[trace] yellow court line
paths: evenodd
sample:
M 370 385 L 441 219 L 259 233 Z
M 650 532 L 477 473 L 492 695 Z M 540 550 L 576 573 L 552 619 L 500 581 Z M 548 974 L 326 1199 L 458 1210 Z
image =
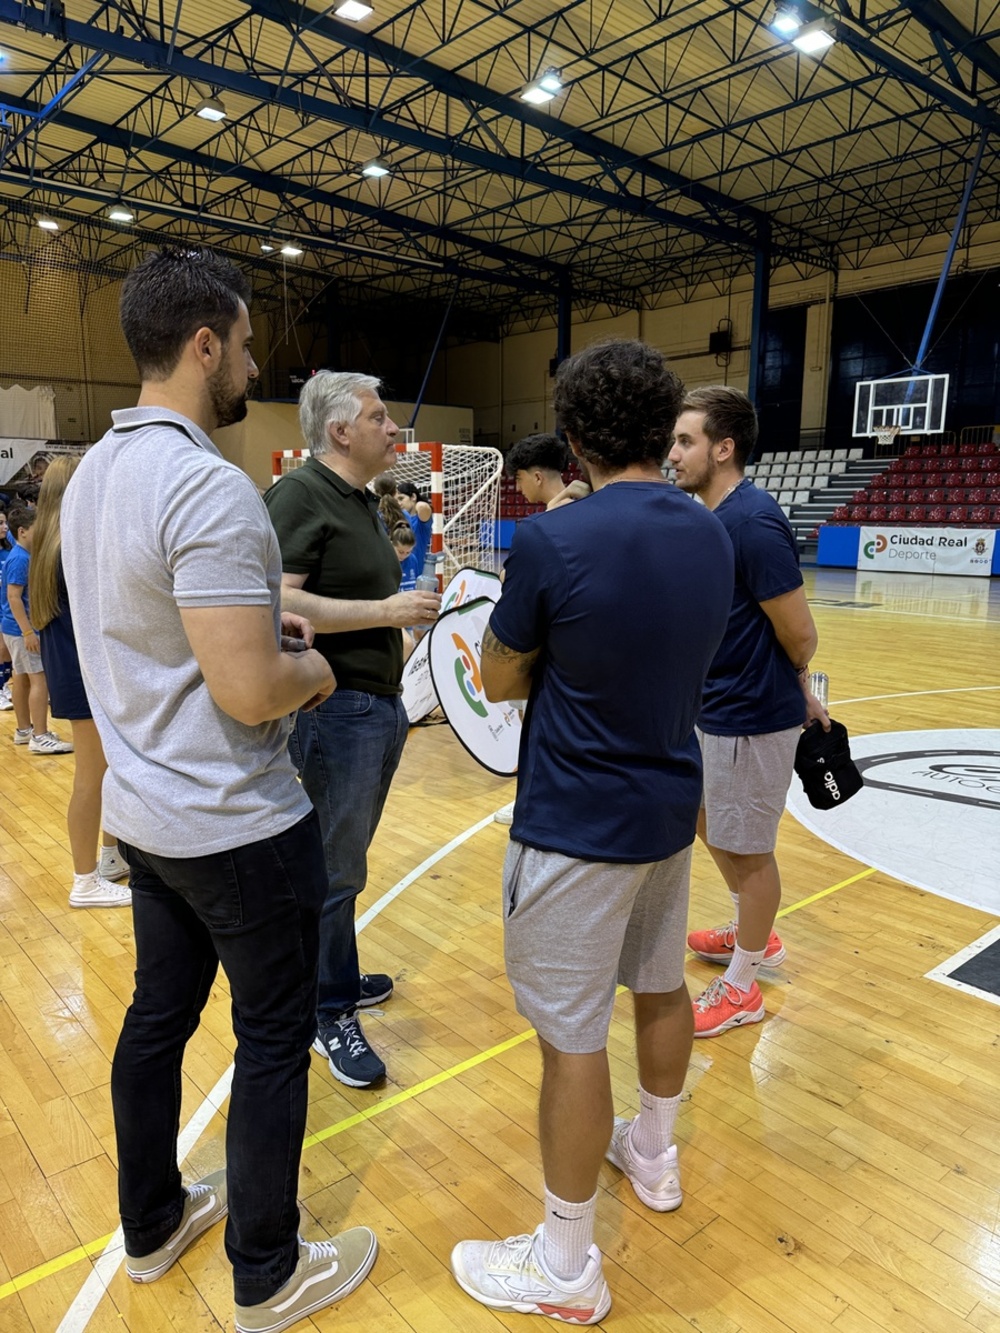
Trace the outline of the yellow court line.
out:
M 514 1048 L 535 1036 L 535 1029 L 529 1029 L 377 1103 L 305 1138 L 303 1150 L 316 1145 L 369 1120 Z M 103 1250 L 112 1238 L 111 1234 L 90 1242 L 38 1266 L 5 1283 L 0 1285 L 0 1301 Z M 849 885 L 877 873 L 874 868 L 869 868 L 784 908 L 778 914 L 779 918 L 828 896 Z
M 501 1043 L 384 1100 L 363 1111 L 354 1114 L 306 1138 L 303 1145 L 304 1150 L 368 1120 L 505 1052 L 523 1043 L 535 1035 L 535 1029 L 530 1029 Z
M 110 1233 L 102 1238 L 90 1242 L 40 1265 L 1 1285 L 0 1286 L 0 1301 L 5 1298 L 69 1267 L 83 1259 L 103 1251 L 111 1240 L 114 1233 Z
M 781 909 L 777 914 L 777 919 L 782 918 L 799 909 L 816 902 L 847 886 L 877 873 L 876 868 L 869 867 L 838 883 Z

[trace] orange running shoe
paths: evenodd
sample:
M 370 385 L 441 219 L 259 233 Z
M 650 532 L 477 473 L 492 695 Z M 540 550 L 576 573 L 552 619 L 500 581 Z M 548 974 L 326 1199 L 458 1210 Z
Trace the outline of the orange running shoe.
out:
M 688 947 L 699 957 L 706 961 L 723 964 L 728 964 L 732 957 L 738 936 L 738 928 L 732 920 L 727 926 L 707 930 L 691 932 L 687 938 Z M 781 940 L 773 930 L 767 943 L 763 962 L 764 966 L 778 966 L 786 959 L 786 951 Z
M 746 993 L 727 982 L 724 977 L 718 977 L 693 1003 L 695 1034 L 696 1038 L 717 1036 L 732 1028 L 762 1021 L 765 1011 L 762 995 L 756 981 Z

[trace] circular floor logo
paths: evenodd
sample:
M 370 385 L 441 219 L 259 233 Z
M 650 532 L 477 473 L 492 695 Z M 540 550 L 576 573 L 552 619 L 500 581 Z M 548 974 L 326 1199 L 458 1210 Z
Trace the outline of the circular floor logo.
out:
M 1000 915 L 1000 734 L 1000 730 L 941 730 L 874 734 L 851 738 L 852 754 L 866 785 L 848 805 L 827 812 L 810 807 L 797 780 L 793 782 L 786 805 L 800 822 L 831 845 L 916 887 Z

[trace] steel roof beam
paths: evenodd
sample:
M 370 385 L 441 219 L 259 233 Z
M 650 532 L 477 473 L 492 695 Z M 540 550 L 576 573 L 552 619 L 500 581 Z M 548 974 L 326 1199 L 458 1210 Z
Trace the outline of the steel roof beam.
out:
M 185 55 L 149 38 L 135 38 L 64 18 L 48 18 L 44 11 L 22 5 L 16 0 L 0 0 L 0 22 L 27 27 L 31 31 L 57 36 L 85 48 L 94 49 L 243 96 L 260 103 L 273 103 L 299 114 L 342 125 L 372 135 L 381 134 L 422 151 L 430 152 L 563 194 L 701 235 L 706 239 L 745 249 L 754 247 L 754 236 L 731 225 L 682 214 L 626 193 L 621 194 L 558 175 L 518 159 L 384 119 L 359 108 L 331 103 L 314 95 L 277 87 L 258 77 Z M 776 251 L 810 259 L 805 245 L 788 246 L 778 242 Z M 216 160 L 213 165 L 216 172 L 223 166 L 227 174 L 240 174 L 229 170 L 230 163 Z M 811 258 L 817 264 L 829 264 L 829 258 L 819 253 Z

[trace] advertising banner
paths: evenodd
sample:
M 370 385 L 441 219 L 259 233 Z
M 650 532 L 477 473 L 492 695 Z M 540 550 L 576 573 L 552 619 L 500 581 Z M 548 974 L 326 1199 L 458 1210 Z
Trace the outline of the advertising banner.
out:
M 519 712 L 511 702 L 493 703 L 487 700 L 483 691 L 480 669 L 482 639 L 494 604 L 490 598 L 483 597 L 453 608 L 441 616 L 428 637 L 431 673 L 438 699 L 450 725 L 463 746 L 483 766 L 498 776 L 513 776 L 517 770 L 521 725 Z
M 493 573 L 469 567 L 463 567 L 457 571 L 444 590 L 442 597 L 441 613 L 477 598 L 486 597 L 495 602 L 499 600 L 502 586 L 499 576 Z
M 990 577 L 996 534 L 995 529 L 861 526 L 857 565 L 858 570 L 879 570 Z
M 410 725 L 414 725 L 426 718 L 438 705 L 437 695 L 431 678 L 429 657 L 430 633 L 420 639 L 404 666 L 402 678 L 402 702 Z
M 7 482 L 15 480 L 27 480 L 29 471 L 28 466 L 30 460 L 36 453 L 46 451 L 49 447 L 46 439 L 0 438 L 0 489 Z

